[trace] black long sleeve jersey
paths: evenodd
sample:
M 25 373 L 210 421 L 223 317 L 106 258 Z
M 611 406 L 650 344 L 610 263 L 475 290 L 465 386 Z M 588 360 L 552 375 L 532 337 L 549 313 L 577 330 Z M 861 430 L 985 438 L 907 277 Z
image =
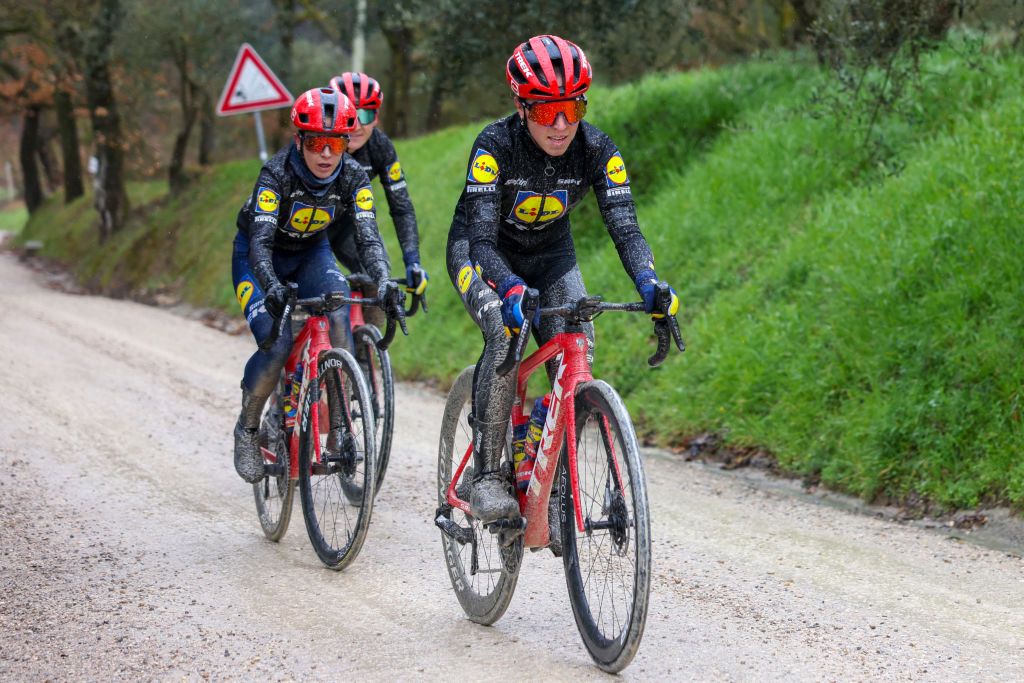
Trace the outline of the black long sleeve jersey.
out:
M 304 249 L 325 238 L 327 228 L 351 208 L 354 216 L 355 242 L 368 273 L 378 281 L 388 276 L 390 269 L 385 249 L 377 228 L 373 197 L 369 179 L 357 161 L 346 153 L 341 160 L 342 168 L 335 179 L 319 197 L 309 190 L 289 163 L 291 144 L 278 152 L 263 165 L 251 195 L 238 213 L 237 227 L 250 237 L 250 262 L 261 286 L 267 291 L 276 279 L 272 263 L 273 250 L 295 251 Z
M 546 248 L 562 240 L 571 239 L 569 213 L 593 187 L 604 222 L 626 271 L 635 281 L 639 272 L 653 268 L 651 249 L 639 229 L 628 177 L 621 155 L 610 138 L 593 125 L 582 121 L 573 141 L 561 157 L 550 157 L 536 145 L 517 113 L 486 126 L 476 139 L 470 156 L 465 187 L 456 207 L 454 222 L 464 225 L 467 233 L 471 260 L 480 267 L 482 277 L 500 288 L 513 273 L 504 254 L 542 254 Z
M 352 155 L 361 166 L 371 181 L 379 175 L 403 254 L 408 263 L 419 262 L 419 242 L 416 218 L 414 208 L 408 192 L 406 179 L 393 143 L 381 130 L 375 128 L 366 143 Z

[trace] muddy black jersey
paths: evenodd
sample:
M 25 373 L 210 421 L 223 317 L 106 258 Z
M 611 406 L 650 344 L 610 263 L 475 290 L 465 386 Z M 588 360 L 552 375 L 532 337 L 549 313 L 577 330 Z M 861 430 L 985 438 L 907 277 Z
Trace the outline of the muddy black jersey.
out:
M 375 127 L 366 143 L 352 155 L 361 166 L 371 180 L 379 176 L 385 195 L 403 254 L 407 263 L 419 262 L 419 242 L 415 211 L 408 192 L 406 179 L 393 143 L 383 132 Z
M 650 248 L 639 229 L 628 176 L 620 153 L 610 138 L 594 126 L 581 121 L 577 134 L 563 156 L 550 157 L 536 145 L 517 113 L 486 126 L 475 141 L 470 156 L 464 189 L 457 206 L 454 221 L 464 225 L 468 235 L 471 260 L 480 267 L 483 278 L 499 285 L 513 274 L 503 253 L 542 254 L 548 246 L 571 237 L 568 214 L 593 188 L 605 224 L 626 270 L 634 281 L 638 272 L 651 267 L 652 259 Z
M 263 287 L 268 288 L 270 283 L 262 281 L 273 273 L 272 256 L 274 250 L 295 251 L 305 249 L 326 237 L 328 227 L 350 209 L 353 213 L 356 245 L 361 259 L 370 275 L 379 280 L 389 275 L 389 265 L 375 219 L 374 200 L 369 179 L 356 160 L 346 154 L 342 160 L 343 167 L 336 178 L 319 197 L 307 188 L 289 162 L 290 144 L 264 163 L 252 193 L 238 214 L 237 226 L 250 237 L 250 262 Z

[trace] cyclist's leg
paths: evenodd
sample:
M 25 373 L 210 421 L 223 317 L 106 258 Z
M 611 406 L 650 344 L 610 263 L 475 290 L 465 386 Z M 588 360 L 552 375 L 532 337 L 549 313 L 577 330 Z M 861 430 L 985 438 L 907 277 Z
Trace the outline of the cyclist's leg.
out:
M 576 301 L 588 295 L 577 263 L 571 241 L 548 251 L 543 274 L 536 280 L 540 283 L 541 307 L 553 307 Z M 589 322 L 578 325 L 570 324 L 562 317 L 548 317 L 542 319 L 536 335 L 538 344 L 542 344 L 559 334 L 581 332 L 588 338 L 587 358 L 588 366 L 593 364 L 594 337 L 593 324 Z M 557 556 L 562 552 L 559 512 L 559 492 L 553 487 L 548 504 L 549 547 Z M 546 369 L 553 387 L 559 363 L 558 359 L 548 361 Z
M 469 314 L 481 329 L 484 339 L 484 348 L 474 375 L 473 398 L 474 483 L 470 502 L 473 515 L 478 519 L 485 522 L 503 518 L 519 517 L 518 503 L 508 489 L 506 480 L 499 471 L 502 450 L 514 396 L 515 384 L 514 372 L 502 379 L 495 371 L 509 349 L 502 322 L 500 297 L 477 274 L 470 263 L 468 242 L 461 224 L 455 222 L 450 231 L 447 252 L 447 264 L 450 278 L 458 291 Z
M 236 470 L 243 479 L 251 483 L 259 481 L 263 473 L 263 460 L 258 443 L 258 429 L 263 408 L 267 398 L 275 388 L 291 345 L 292 336 L 290 327 L 286 326 L 284 333 L 269 350 L 258 349 L 247 361 L 241 385 L 242 393 L 242 406 L 234 431 L 234 461 Z M 248 237 L 239 231 L 235 239 L 232 262 L 232 274 L 237 298 L 258 345 L 269 336 L 275 321 L 266 310 L 264 304 L 265 295 L 250 267 L 248 257 Z
M 366 273 L 358 256 L 358 251 L 355 241 L 355 230 L 353 214 L 350 210 L 340 217 L 329 233 L 331 248 L 335 257 L 348 273 Z M 385 315 L 379 307 L 363 307 L 363 316 L 365 321 L 382 329 L 386 323 Z M 376 290 L 371 291 L 362 291 L 363 296 L 376 297 Z
M 340 293 L 347 297 L 351 295 L 349 285 L 335 262 L 329 242 L 324 239 L 309 249 L 295 273 L 295 281 L 299 287 L 299 297 L 310 297 L 333 293 Z M 330 325 L 329 332 L 332 346 L 344 348 L 350 351 L 354 349 L 349 322 L 349 306 L 343 306 L 328 314 Z

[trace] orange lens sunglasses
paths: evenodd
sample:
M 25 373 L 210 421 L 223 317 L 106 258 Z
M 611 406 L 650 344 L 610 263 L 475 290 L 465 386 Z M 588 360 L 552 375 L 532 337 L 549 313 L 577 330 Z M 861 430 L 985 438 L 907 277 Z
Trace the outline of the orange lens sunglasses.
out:
M 315 154 L 321 153 L 325 147 L 329 147 L 334 154 L 339 155 L 343 153 L 347 150 L 349 142 L 347 136 L 311 135 L 303 135 L 303 145 L 306 150 Z
M 567 123 L 573 124 L 583 119 L 587 110 L 587 103 L 585 98 L 569 100 L 547 101 L 530 102 L 521 100 L 530 121 L 543 126 L 553 126 L 559 113 L 564 114 Z

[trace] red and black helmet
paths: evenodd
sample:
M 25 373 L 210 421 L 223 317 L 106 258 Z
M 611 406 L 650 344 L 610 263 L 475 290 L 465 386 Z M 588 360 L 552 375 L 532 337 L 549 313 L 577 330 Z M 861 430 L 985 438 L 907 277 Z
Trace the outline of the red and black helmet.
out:
M 516 97 L 534 100 L 555 100 L 576 98 L 583 95 L 588 89 L 592 79 L 591 67 L 582 49 L 572 42 L 553 35 L 540 35 L 532 38 L 518 46 L 508 60 L 506 70 L 507 81 Z
M 338 76 L 332 78 L 330 82 L 331 87 L 340 92 L 344 93 L 353 103 L 356 108 L 376 110 L 380 108 L 384 97 L 379 84 L 376 80 L 364 73 L 358 72 L 345 72 Z
M 356 130 L 356 109 L 345 95 L 330 88 L 318 88 L 306 91 L 297 98 L 291 111 L 291 121 L 298 130 L 321 134 L 345 134 Z

